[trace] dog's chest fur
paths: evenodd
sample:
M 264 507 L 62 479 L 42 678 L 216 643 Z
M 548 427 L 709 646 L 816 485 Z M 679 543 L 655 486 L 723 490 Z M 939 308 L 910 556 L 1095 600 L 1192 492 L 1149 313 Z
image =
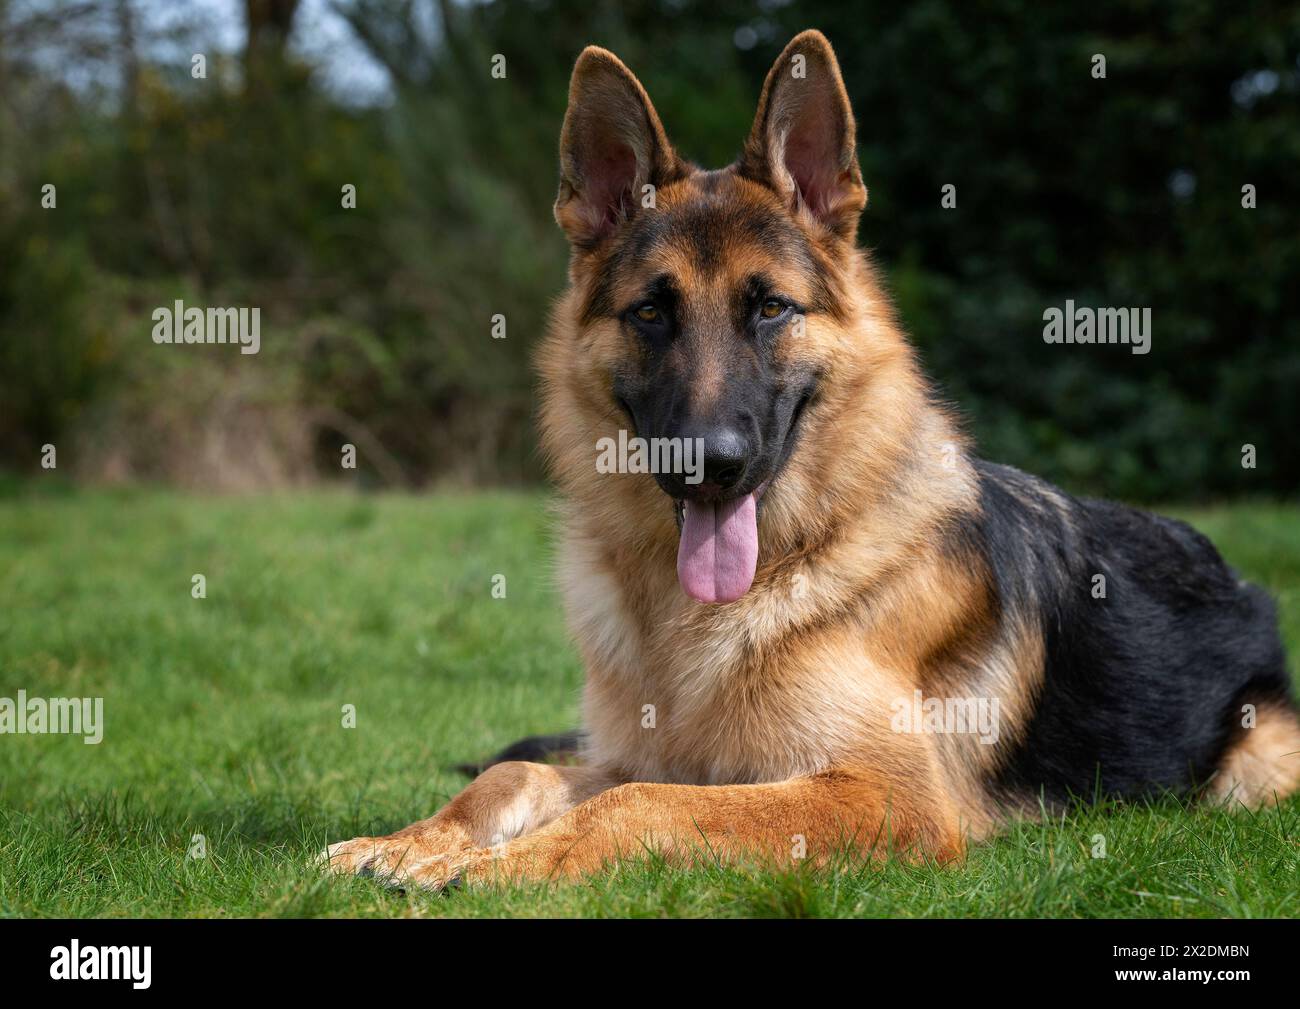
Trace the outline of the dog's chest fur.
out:
M 761 588 L 729 608 L 702 607 L 684 598 L 669 568 L 656 578 L 641 606 L 630 604 L 615 575 L 596 560 L 594 546 L 572 537 L 561 579 L 572 629 L 586 659 L 585 722 L 590 762 L 616 769 L 635 780 L 706 784 L 776 781 L 824 770 L 864 751 L 886 728 L 890 701 L 905 691 L 895 678 L 877 669 L 846 627 L 800 636 L 798 648 L 774 651 L 754 646 L 754 627 L 764 624 L 763 609 L 789 617 L 786 601 L 765 598 Z

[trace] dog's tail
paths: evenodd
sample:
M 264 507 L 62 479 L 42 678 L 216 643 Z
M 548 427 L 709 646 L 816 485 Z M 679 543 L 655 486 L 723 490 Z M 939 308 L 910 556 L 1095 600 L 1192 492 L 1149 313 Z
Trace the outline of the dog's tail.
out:
M 572 730 L 562 733 L 530 736 L 512 743 L 493 756 L 479 762 L 458 764 L 455 769 L 472 776 L 477 776 L 489 767 L 507 761 L 520 761 L 554 763 L 571 762 L 577 758 L 583 747 L 585 736 L 581 730 Z

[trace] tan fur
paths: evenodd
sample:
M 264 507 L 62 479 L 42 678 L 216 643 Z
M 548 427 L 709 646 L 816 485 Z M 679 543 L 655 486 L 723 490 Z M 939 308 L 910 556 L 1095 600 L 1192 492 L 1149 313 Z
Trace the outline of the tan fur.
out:
M 1275 706 L 1260 706 L 1254 727 L 1245 729 L 1235 743 L 1231 745 L 1221 761 L 1218 773 L 1209 785 L 1209 796 L 1220 801 L 1256 808 L 1286 796 L 1300 787 L 1300 721 L 1293 710 Z
M 388 838 L 363 838 L 330 848 L 333 865 L 437 888 L 448 881 L 573 876 L 649 849 L 676 858 L 696 852 L 790 864 L 804 856 L 815 863 L 839 848 L 958 858 L 968 838 L 986 836 L 1005 815 L 985 786 L 1023 730 L 1041 685 L 1044 644 L 1039 632 L 1001 612 L 984 579 L 942 547 L 946 521 L 979 508 L 976 481 L 956 424 L 929 399 L 915 358 L 853 233 L 866 197 L 853 152 L 853 120 L 831 48 L 819 32 L 796 37 L 772 68 L 740 166 L 710 177 L 678 160 L 641 85 L 612 53 L 590 49 L 578 60 L 562 144 L 562 182 L 555 215 L 575 244 L 569 281 L 539 355 L 542 442 L 561 494 L 558 578 L 570 626 L 586 665 L 585 722 L 589 742 L 582 769 L 511 763 L 491 768 L 436 816 Z M 692 396 L 715 398 L 729 365 L 725 293 L 755 271 L 771 275 L 798 300 L 814 296 L 803 274 L 772 252 L 724 233 L 713 235 L 716 266 L 703 270 L 689 249 L 669 243 L 616 268 L 599 236 L 608 216 L 583 202 L 591 146 L 603 152 L 620 118 L 632 123 L 637 183 L 653 181 L 659 213 L 711 199 L 790 214 L 826 268 L 834 310 L 809 315 L 802 336 L 783 336 L 775 354 L 826 376 L 803 418 L 799 445 L 763 498 L 757 574 L 748 593 L 728 605 L 699 605 L 682 593 L 675 574 L 678 533 L 670 501 L 649 475 L 599 473 L 595 445 L 627 424 L 610 391 L 615 376 L 640 354 L 614 319 L 583 323 L 583 307 L 598 283 L 612 279 L 614 301 L 635 298 L 647 279 L 667 272 L 689 291 L 690 337 L 668 351 L 692 369 Z M 1002 715 L 996 743 L 964 735 L 895 731 L 890 710 L 918 690 L 926 696 L 966 695 L 998 701 Z M 840 142 L 816 207 L 801 201 L 781 163 L 797 117 L 820 101 Z M 1279 754 L 1297 741 L 1295 723 L 1271 716 L 1229 758 L 1222 778 L 1248 788 L 1295 787 L 1294 769 Z M 785 70 L 793 54 L 807 55 L 813 90 L 800 92 Z

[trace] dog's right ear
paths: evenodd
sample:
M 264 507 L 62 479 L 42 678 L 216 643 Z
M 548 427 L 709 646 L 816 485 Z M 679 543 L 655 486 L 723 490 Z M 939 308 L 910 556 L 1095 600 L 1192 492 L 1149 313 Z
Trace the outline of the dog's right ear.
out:
M 660 186 L 684 173 L 646 92 L 632 72 L 611 52 L 591 45 L 580 54 L 571 77 L 568 106 L 560 141 L 560 186 L 554 210 L 556 219 L 575 247 L 586 250 L 593 249 L 640 209 L 647 185 Z

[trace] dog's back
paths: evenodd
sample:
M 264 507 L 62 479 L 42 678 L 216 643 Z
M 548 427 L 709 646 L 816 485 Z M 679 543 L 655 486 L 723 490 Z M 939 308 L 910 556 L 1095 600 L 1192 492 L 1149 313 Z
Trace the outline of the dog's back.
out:
M 1110 502 L 1077 499 L 1009 467 L 980 463 L 981 509 L 963 532 L 964 544 L 986 563 L 1003 606 L 1036 622 L 1043 637 L 1043 668 L 1032 711 L 989 787 L 1017 799 L 1144 795 L 1165 791 L 1183 793 L 1209 783 L 1211 792 L 1254 803 L 1300 784 L 1300 737 L 1273 603 L 1264 591 L 1239 579 L 1206 538 L 1184 523 Z

